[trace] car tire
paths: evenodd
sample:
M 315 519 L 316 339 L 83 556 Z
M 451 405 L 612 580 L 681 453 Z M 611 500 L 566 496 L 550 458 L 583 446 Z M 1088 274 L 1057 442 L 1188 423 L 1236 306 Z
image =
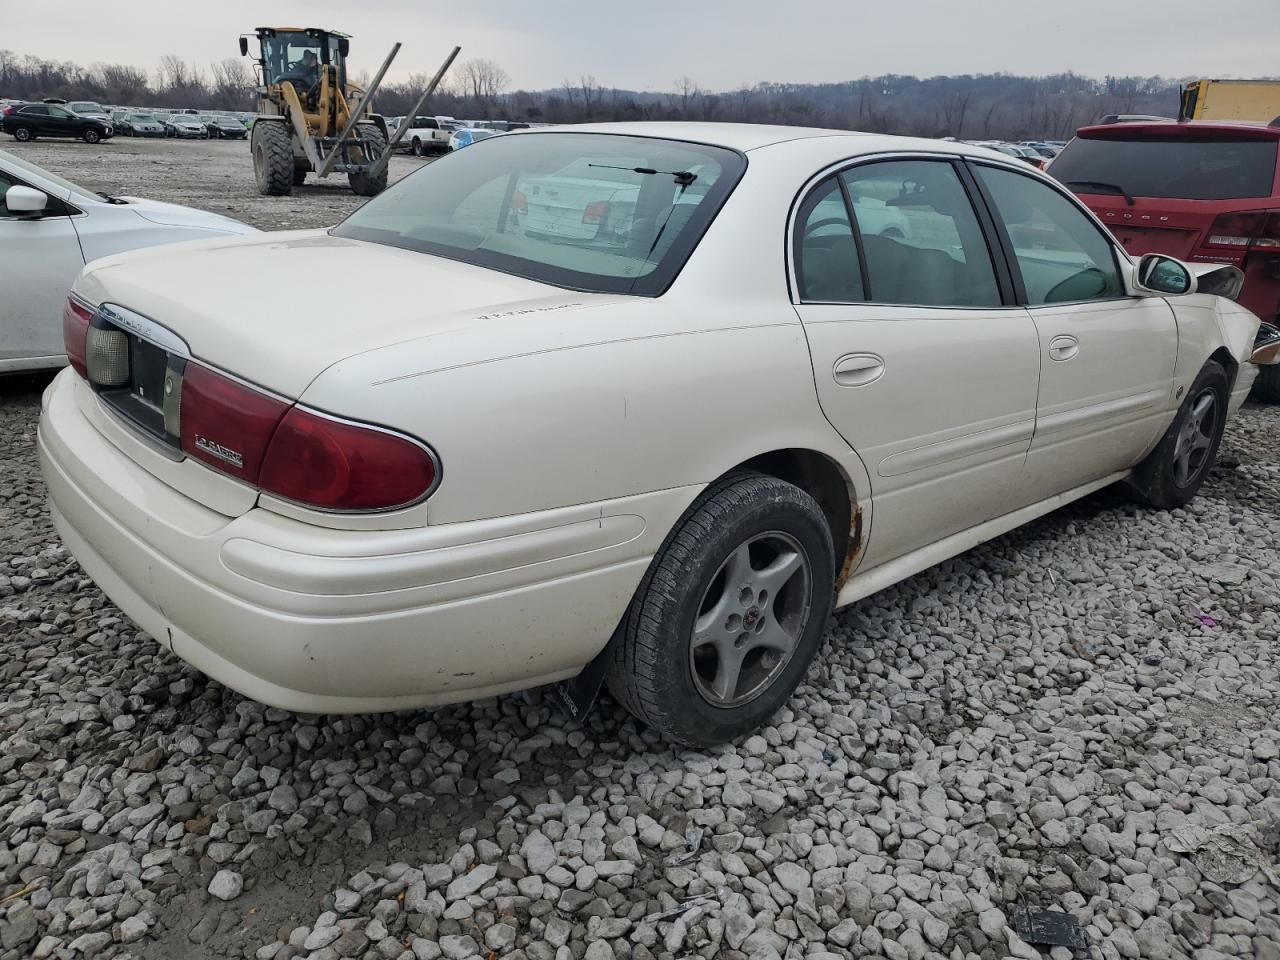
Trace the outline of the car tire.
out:
M 383 165 L 376 175 L 352 172 L 347 175 L 351 189 L 358 196 L 370 197 L 378 195 L 385 190 L 388 182 L 388 165 Z M 366 162 L 377 160 L 386 150 L 386 141 L 380 130 L 375 125 L 361 125 L 358 129 L 360 137 L 368 146 L 370 157 L 366 157 Z
M 701 748 L 733 740 L 755 729 L 779 709 L 803 679 L 820 644 L 833 603 L 835 567 L 831 532 L 819 504 L 802 489 L 775 477 L 740 472 L 712 485 L 684 514 L 653 559 L 619 627 L 607 667 L 609 689 L 628 711 L 669 740 Z
M 12 130 L 12 134 L 15 139 L 20 142 L 29 142 L 36 139 L 35 135 L 28 127 L 22 126 L 17 126 Z
M 260 194 L 268 196 L 286 196 L 291 194 L 294 164 L 290 134 L 284 124 L 279 121 L 255 125 L 252 147 L 255 174 Z
M 96 144 L 101 140 L 101 136 L 99 132 L 92 128 L 87 128 L 82 131 L 82 138 L 86 144 Z
M 1208 361 L 1200 371 L 1187 393 L 1173 421 L 1155 448 L 1134 471 L 1127 482 L 1136 499 L 1152 508 L 1168 510 L 1183 506 L 1195 497 L 1215 462 L 1225 427 L 1230 390 L 1230 380 L 1224 368 L 1217 361 Z
M 414 138 L 411 144 L 411 151 L 414 156 L 420 157 L 424 156 L 423 144 L 420 139 Z
M 1250 395 L 1259 400 L 1270 403 L 1280 403 L 1280 365 L 1260 365 Z

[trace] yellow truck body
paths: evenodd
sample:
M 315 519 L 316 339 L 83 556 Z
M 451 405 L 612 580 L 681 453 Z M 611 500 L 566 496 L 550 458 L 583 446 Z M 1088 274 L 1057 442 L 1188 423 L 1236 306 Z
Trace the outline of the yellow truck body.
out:
M 1179 120 L 1239 120 L 1269 123 L 1280 118 L 1280 81 L 1256 80 L 1225 80 L 1205 79 L 1188 83 L 1182 90 Z

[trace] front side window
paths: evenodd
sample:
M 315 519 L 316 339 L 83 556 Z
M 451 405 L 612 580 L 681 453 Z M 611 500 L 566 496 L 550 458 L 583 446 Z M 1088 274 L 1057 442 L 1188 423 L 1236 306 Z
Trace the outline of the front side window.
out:
M 800 298 L 807 301 L 828 302 L 852 302 L 866 300 L 862 284 L 858 252 L 852 225 L 839 183 L 835 177 L 831 177 L 812 191 L 800 207 L 795 225 L 795 255 L 797 280 Z
M 995 203 L 997 214 L 1005 224 L 1023 281 L 1029 305 L 1116 299 L 1126 295 L 1112 244 L 1086 214 L 1056 190 L 1033 177 L 993 167 L 977 165 L 975 170 Z
M 71 116 L 67 111 L 59 107 L 51 106 L 48 109 L 48 113 L 51 117 L 67 119 Z
M 334 235 L 410 249 L 574 289 L 658 296 L 674 278 L 746 167 L 745 157 L 728 149 L 678 141 L 596 134 L 524 133 L 499 137 L 467 156 L 449 156 L 415 172 L 368 202 L 332 231 Z
M 877 162 L 851 168 L 841 174 L 851 201 L 865 259 L 869 299 L 876 303 L 954 307 L 1001 306 L 1002 300 L 987 243 L 967 193 L 953 166 L 946 161 L 903 160 Z

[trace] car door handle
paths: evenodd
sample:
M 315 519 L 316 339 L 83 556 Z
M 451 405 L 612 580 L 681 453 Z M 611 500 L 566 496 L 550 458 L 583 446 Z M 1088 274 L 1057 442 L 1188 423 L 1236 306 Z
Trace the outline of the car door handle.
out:
M 859 386 L 869 384 L 877 380 L 883 375 L 885 368 L 884 360 L 875 354 L 865 353 L 847 354 L 836 361 L 832 374 L 837 383 L 844 386 Z
M 1074 336 L 1062 335 L 1054 338 L 1049 344 L 1049 357 L 1055 361 L 1066 361 L 1071 359 L 1079 353 L 1079 342 Z

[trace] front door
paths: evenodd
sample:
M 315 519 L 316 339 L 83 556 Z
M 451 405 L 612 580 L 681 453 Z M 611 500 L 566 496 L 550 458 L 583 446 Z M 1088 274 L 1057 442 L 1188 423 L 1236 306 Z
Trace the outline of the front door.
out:
M 854 165 L 816 185 L 799 208 L 794 228 L 795 300 L 810 344 L 818 395 L 826 416 L 864 460 L 872 485 L 872 526 L 864 567 L 873 566 L 1037 500 L 1022 471 L 1033 433 L 1039 372 L 1039 344 L 1035 325 L 1025 310 L 1011 303 L 1011 288 L 999 279 L 980 221 L 956 166 L 945 157 L 878 161 Z
M 4 195 L 17 181 L 0 170 L 0 251 L 5 251 L 0 257 L 0 370 L 55 364 L 64 354 L 61 317 L 63 305 L 71 285 L 84 263 L 74 226 L 60 201 L 50 197 L 52 215 L 36 218 L 12 214 L 4 204 Z
M 973 169 L 1005 226 L 1024 300 L 1039 332 L 1041 373 L 1036 429 L 1027 464 L 1031 481 L 1064 491 L 1132 466 L 1154 442 L 1169 419 L 1177 344 L 1176 320 L 1171 306 L 1159 297 L 1128 297 L 1113 242 L 1080 207 L 1078 202 L 1039 178 L 1006 168 L 974 163 Z

